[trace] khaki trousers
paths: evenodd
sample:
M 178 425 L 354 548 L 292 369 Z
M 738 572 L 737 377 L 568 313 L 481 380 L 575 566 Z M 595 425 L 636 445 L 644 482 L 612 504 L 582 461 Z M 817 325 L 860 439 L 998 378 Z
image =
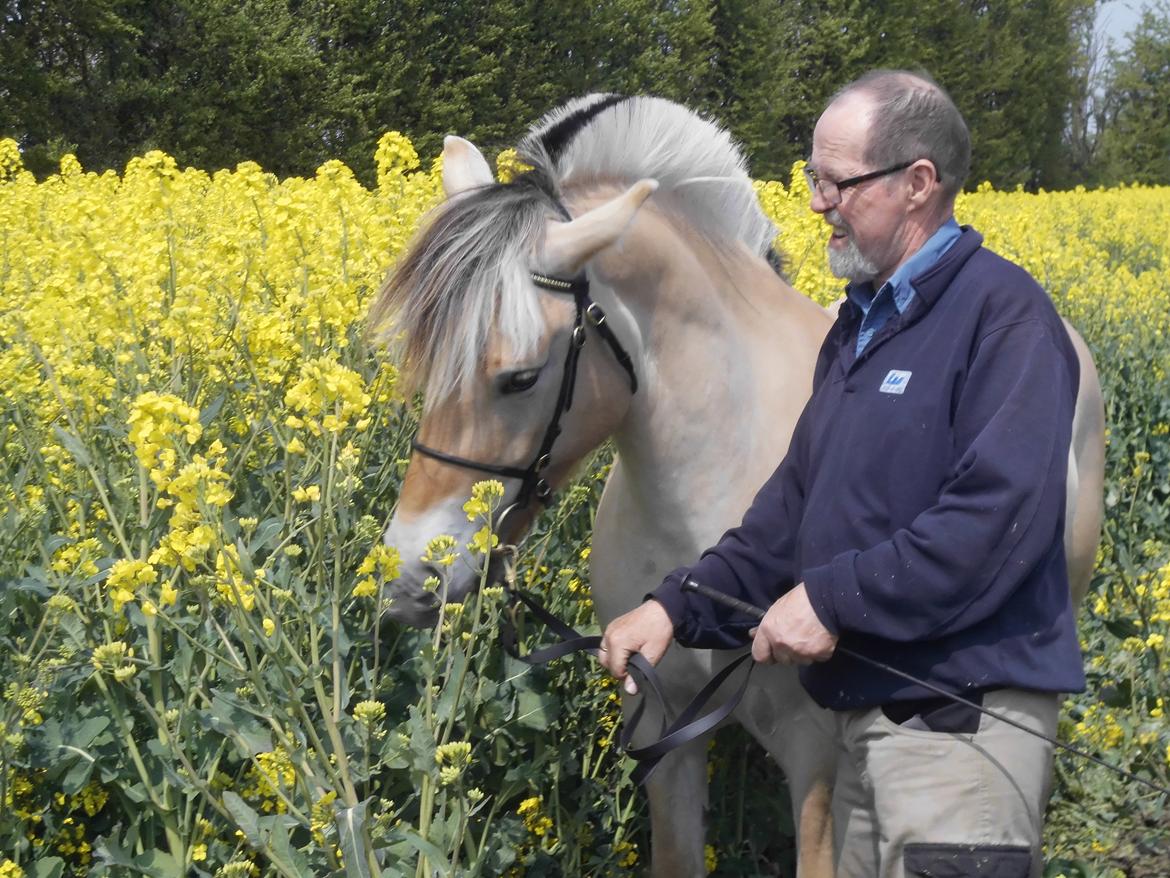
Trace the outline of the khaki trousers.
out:
M 974 735 L 945 733 L 896 725 L 878 708 L 836 713 L 840 750 L 832 805 L 837 878 L 876 878 L 993 876 L 997 878 L 1026 878 L 1041 875 L 1041 841 L 1044 809 L 1050 792 L 1053 746 L 984 714 Z M 1055 735 L 1059 704 L 1057 694 L 999 689 L 985 694 L 983 705 L 1047 735 Z

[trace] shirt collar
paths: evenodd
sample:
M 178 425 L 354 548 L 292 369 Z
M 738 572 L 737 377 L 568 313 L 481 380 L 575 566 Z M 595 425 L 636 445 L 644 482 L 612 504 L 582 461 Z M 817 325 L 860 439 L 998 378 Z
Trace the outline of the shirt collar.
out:
M 912 300 L 915 291 L 910 280 L 922 274 L 932 267 L 961 235 L 961 228 L 952 216 L 908 259 L 900 265 L 877 293 L 881 294 L 887 287 L 892 290 L 894 305 L 901 314 Z M 871 281 L 847 285 L 846 295 L 861 309 L 862 313 L 867 313 L 871 304 L 876 298 Z

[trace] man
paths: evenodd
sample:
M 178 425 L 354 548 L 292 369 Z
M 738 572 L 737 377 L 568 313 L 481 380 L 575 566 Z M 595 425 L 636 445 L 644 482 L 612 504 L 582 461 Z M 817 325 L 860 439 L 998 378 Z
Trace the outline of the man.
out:
M 847 298 L 818 358 L 812 392 L 784 460 L 753 501 L 740 526 L 729 531 L 692 566 L 676 570 L 640 607 L 613 622 L 605 631 L 602 660 L 634 692 L 625 661 L 634 650 L 656 663 L 673 639 L 695 647 L 730 648 L 749 642 L 756 661 L 796 662 L 809 693 L 834 715 L 841 750 L 833 799 L 835 853 L 841 878 L 916 875 L 1038 876 L 1043 809 L 1049 792 L 1052 747 L 1035 737 L 835 652 L 838 642 L 1048 734 L 1056 732 L 1059 692 L 1078 691 L 1084 684 L 1063 548 L 1066 467 L 1078 377 L 1077 358 L 1047 294 L 1021 269 L 982 247 L 981 235 L 953 220 L 954 200 L 969 170 L 970 146 L 966 125 L 948 96 L 927 76 L 900 71 L 875 71 L 836 94 L 817 123 L 808 169 L 812 208 L 833 227 L 827 251 L 832 272 L 848 281 Z M 769 610 L 759 625 L 679 587 L 685 576 Z

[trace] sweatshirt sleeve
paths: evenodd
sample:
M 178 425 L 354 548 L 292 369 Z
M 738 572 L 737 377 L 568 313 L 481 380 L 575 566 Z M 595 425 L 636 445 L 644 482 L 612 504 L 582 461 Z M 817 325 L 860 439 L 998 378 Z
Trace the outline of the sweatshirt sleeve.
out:
M 694 565 L 674 570 L 650 596 L 663 604 L 675 627 L 675 638 L 685 646 L 704 648 L 736 648 L 748 642 L 748 632 L 758 624 L 757 620 L 715 604 L 708 599 L 681 591 L 681 584 L 688 574 L 700 583 L 765 609 L 794 584 L 794 554 L 797 530 L 802 512 L 804 495 L 800 475 L 803 456 L 803 428 L 808 411 L 807 407 L 796 426 L 787 455 L 755 496 L 740 525 L 725 532 L 717 544 L 705 551 Z
M 955 462 L 935 504 L 918 515 L 909 526 L 870 548 L 840 553 L 827 564 L 802 571 L 814 612 L 831 631 L 850 630 L 902 642 L 946 636 L 986 619 L 1000 607 L 1051 549 L 1063 520 L 1068 451 L 1076 377 L 1043 321 L 1027 320 L 994 330 L 980 341 L 961 391 L 954 417 Z

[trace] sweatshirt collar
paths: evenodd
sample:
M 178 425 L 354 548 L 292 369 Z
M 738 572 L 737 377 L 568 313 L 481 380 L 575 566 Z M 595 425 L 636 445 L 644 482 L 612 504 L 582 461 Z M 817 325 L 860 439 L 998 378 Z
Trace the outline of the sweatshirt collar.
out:
M 929 271 L 963 233 L 956 220 L 952 217 L 931 235 L 923 245 L 908 259 L 902 263 L 876 293 L 870 281 L 847 285 L 846 293 L 850 300 L 866 315 L 874 302 L 888 290 L 898 313 L 904 313 L 916 291 L 915 278 Z

